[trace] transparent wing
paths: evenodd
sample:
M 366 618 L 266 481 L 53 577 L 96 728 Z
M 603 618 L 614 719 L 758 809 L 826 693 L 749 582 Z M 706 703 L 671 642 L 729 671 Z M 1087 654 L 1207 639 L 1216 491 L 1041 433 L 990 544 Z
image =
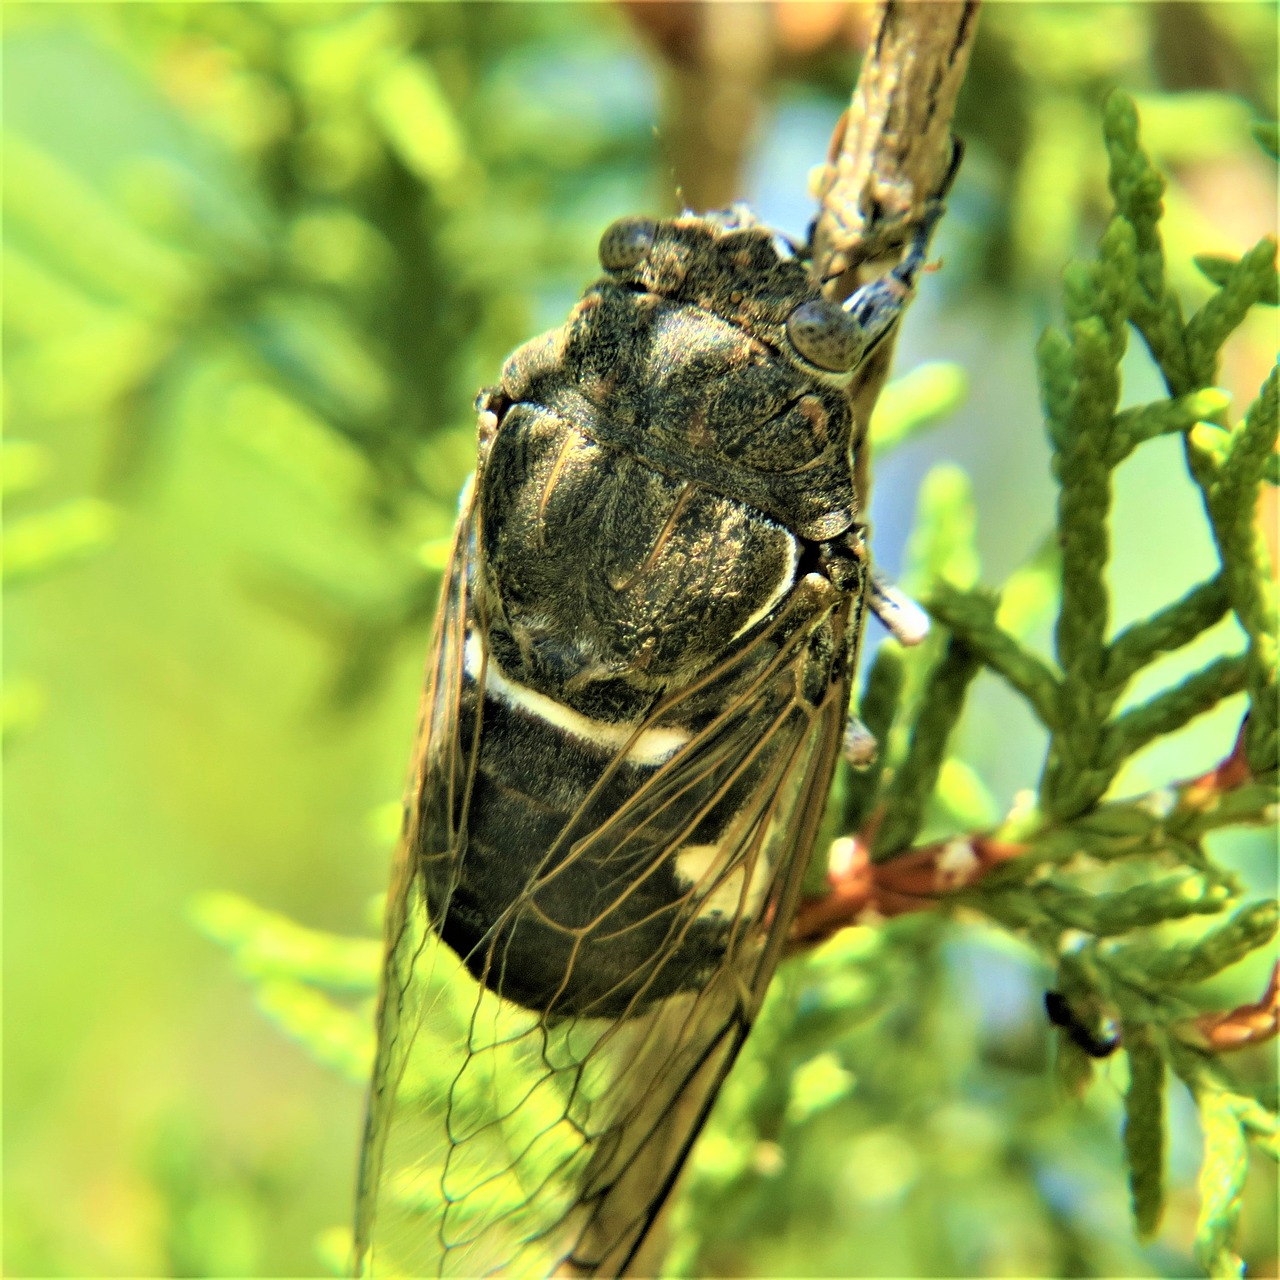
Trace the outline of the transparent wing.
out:
M 474 484 L 464 491 L 436 619 L 407 789 L 404 820 L 389 887 L 384 926 L 386 948 L 376 1016 L 376 1046 L 358 1174 L 354 1249 L 357 1273 L 368 1268 L 386 1158 L 387 1141 L 393 1129 L 401 1130 L 416 1112 L 397 1107 L 406 1065 L 428 1003 L 439 996 L 447 977 L 436 978 L 434 962 L 440 945 L 428 928 L 422 878 L 414 851 L 423 811 L 417 799 L 424 794 L 442 794 L 445 799 L 431 810 L 442 847 L 458 848 L 453 797 L 464 786 L 475 744 L 464 744 L 457 733 L 463 673 L 462 663 L 472 578 L 471 562 L 474 546 Z
M 659 704 L 603 767 L 595 783 L 525 873 L 527 882 L 464 964 L 427 926 L 424 860 L 402 855 L 389 905 L 388 950 L 357 1221 L 358 1265 L 378 1275 L 561 1275 L 643 1273 L 653 1226 L 750 1026 L 780 954 L 836 761 L 847 701 L 843 659 L 851 602 L 818 577 L 804 579 L 780 613 L 738 652 Z M 476 603 L 469 598 L 473 514 L 464 509 L 432 657 L 412 804 L 423 829 L 408 832 L 404 847 L 440 851 L 459 879 L 465 869 L 469 796 L 482 760 L 483 717 L 463 714 L 464 650 Z M 534 923 L 563 963 L 563 991 L 586 986 L 595 996 L 566 1015 L 552 995 L 535 1011 L 502 997 L 514 932 Z M 632 745 L 657 729 L 681 734 L 680 749 L 631 789 L 626 784 Z M 557 885 L 587 867 L 600 891 L 579 910 L 561 909 Z M 679 892 L 650 911 L 635 911 L 649 882 L 674 873 Z M 617 954 L 628 962 L 616 977 L 598 958 Z

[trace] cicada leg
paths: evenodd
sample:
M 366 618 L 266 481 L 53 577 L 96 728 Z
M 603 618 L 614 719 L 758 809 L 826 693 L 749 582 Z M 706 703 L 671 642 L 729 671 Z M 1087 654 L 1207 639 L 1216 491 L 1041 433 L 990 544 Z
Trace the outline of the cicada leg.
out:
M 909 647 L 921 643 L 929 632 L 929 619 L 924 610 L 906 595 L 884 575 L 873 569 L 868 588 L 868 604 L 874 614 L 899 643 Z

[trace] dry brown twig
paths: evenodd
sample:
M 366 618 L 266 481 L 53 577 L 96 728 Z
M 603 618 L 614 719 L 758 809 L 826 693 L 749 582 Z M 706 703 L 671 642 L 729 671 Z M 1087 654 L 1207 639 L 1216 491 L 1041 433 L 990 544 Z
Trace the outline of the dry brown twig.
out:
M 939 0 L 935 3 L 888 0 L 878 7 L 867 51 L 850 106 L 836 126 L 827 162 L 814 181 L 821 204 L 813 235 L 813 276 L 825 283 L 829 297 L 845 300 L 858 286 L 889 271 L 900 259 L 905 245 L 927 202 L 941 193 L 954 167 L 952 119 L 976 30 L 980 0 Z M 854 420 L 863 435 L 891 365 L 895 338 L 892 334 L 873 352 L 850 391 Z M 855 454 L 855 484 L 864 510 L 870 490 L 869 453 L 863 437 Z
M 951 123 L 976 28 L 980 0 L 942 0 L 927 4 L 888 0 L 880 7 L 850 107 L 836 127 L 828 162 L 817 183 L 821 207 L 814 234 L 814 273 L 829 284 L 831 296 L 842 299 L 878 271 L 867 266 L 902 247 L 905 230 L 917 220 L 926 202 L 939 193 L 952 165 Z

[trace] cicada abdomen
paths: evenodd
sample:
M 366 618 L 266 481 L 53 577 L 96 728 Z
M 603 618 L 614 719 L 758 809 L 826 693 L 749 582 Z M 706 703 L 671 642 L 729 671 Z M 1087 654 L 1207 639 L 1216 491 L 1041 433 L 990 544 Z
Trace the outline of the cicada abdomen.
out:
M 564 326 L 516 351 L 497 386 L 480 395 L 478 472 L 464 499 L 438 621 L 400 854 L 388 909 L 388 946 L 357 1223 L 357 1267 L 381 1274 L 622 1274 L 649 1266 L 642 1251 L 719 1087 L 752 1024 L 784 942 L 842 741 L 868 579 L 851 464 L 856 435 L 848 392 L 872 347 L 891 330 L 926 254 L 927 225 L 896 272 L 840 305 L 822 298 L 804 253 L 739 209 L 725 215 L 617 222 L 600 242 L 605 277 L 588 290 Z

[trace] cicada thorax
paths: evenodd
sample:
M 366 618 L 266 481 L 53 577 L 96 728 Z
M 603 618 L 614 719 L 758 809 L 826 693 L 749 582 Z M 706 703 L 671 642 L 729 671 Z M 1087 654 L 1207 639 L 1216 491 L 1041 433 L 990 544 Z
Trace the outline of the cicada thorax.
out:
M 463 848 L 447 860 L 422 851 L 434 926 L 484 985 L 526 1008 L 555 1016 L 628 1017 L 665 998 L 704 986 L 776 897 L 775 848 L 788 834 L 757 832 L 743 857 L 743 817 L 763 788 L 800 785 L 766 750 L 740 758 L 715 745 L 717 718 L 738 704 L 731 733 L 751 739 L 806 734 L 809 718 L 843 676 L 849 641 L 848 604 L 862 589 L 850 464 L 852 424 L 840 379 L 800 358 L 785 335 L 788 315 L 816 295 L 801 264 L 767 232 L 691 218 L 654 226 L 645 254 L 590 289 L 564 328 L 519 350 L 509 361 L 500 387 L 482 397 L 482 451 L 475 498 L 475 548 L 459 713 L 459 738 L 476 744 L 472 772 L 453 825 L 466 833 Z M 662 797 L 662 779 L 695 741 L 704 764 Z M 647 806 L 615 841 L 600 835 L 602 815 L 626 813 L 642 794 Z
M 827 307 L 803 264 L 777 236 L 757 226 L 724 228 L 711 219 L 689 218 L 657 225 L 648 254 L 590 288 L 562 330 L 514 356 L 504 372 L 504 393 L 510 384 L 601 441 L 634 454 L 660 472 L 733 498 L 772 517 L 800 537 L 817 540 L 835 538 L 853 525 L 855 502 L 851 464 L 852 424 L 847 394 L 850 372 L 822 369 L 798 353 L 789 319 L 807 309 Z

